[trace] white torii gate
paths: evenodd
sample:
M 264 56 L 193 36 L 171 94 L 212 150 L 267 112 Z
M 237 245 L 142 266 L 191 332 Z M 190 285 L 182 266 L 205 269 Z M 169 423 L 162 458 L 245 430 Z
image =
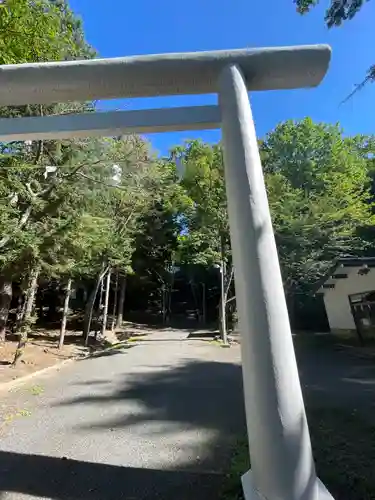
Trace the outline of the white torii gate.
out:
M 77 115 L 0 119 L 0 141 L 52 139 L 215 128 L 222 127 L 226 185 L 241 340 L 246 416 L 252 469 L 242 479 L 246 500 L 333 500 L 316 475 L 306 417 L 294 351 L 286 303 L 250 104 L 247 90 L 286 89 L 317 86 L 326 73 L 330 58 L 330 47 L 322 45 L 310 46 L 155 55 L 123 58 L 0 66 L 0 105 L 40 104 L 113 98 L 219 93 L 219 106 L 210 106 L 95 113 Z

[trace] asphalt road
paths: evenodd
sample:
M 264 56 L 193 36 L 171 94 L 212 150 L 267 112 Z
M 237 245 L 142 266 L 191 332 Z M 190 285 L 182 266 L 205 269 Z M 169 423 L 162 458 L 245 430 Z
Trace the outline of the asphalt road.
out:
M 69 364 L 56 373 L 36 378 L 17 391 L 2 397 L 2 404 L 9 404 L 9 417 L 0 434 L 0 498 L 5 500 L 42 499 L 85 499 L 104 500 L 133 499 L 194 500 L 218 498 L 219 493 L 232 446 L 238 436 L 244 432 L 244 419 L 239 346 L 224 349 L 200 340 L 187 340 L 188 331 L 155 332 L 133 348 L 99 357 Z

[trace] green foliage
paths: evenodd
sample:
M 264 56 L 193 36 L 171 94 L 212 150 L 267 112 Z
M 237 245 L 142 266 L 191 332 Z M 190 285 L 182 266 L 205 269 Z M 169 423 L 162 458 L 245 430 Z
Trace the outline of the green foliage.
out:
M 67 256 L 57 265 L 55 255 L 63 256 L 62 248 L 66 248 L 70 232 L 77 223 L 77 208 L 81 198 L 80 187 L 74 172 L 84 162 L 90 163 L 97 143 L 93 141 L 39 141 L 28 144 L 16 143 L 0 145 L 0 246 L 1 250 L 0 263 L 2 273 L 13 279 L 26 279 L 35 263 L 41 263 L 43 273 L 52 274 L 69 266 Z M 0 5 L 0 64 L 9 64 L 93 57 L 94 52 L 85 41 L 80 21 L 75 17 L 64 0 L 8 0 Z M 2 117 L 55 114 L 93 109 L 89 104 L 72 103 L 68 105 L 5 107 L 0 109 Z M 58 171 L 47 173 L 51 165 L 56 166 Z
M 354 140 L 344 138 L 338 126 L 315 124 L 309 118 L 296 123 L 290 121 L 278 125 L 275 130 L 267 135 L 261 147 L 269 200 L 279 252 L 287 290 L 293 290 L 313 284 L 332 262 L 338 256 L 362 253 L 366 243 L 358 236 L 358 228 L 373 225 L 367 162 L 358 152 L 358 148 Z
M 358 255 L 364 252 L 369 243 L 364 237 L 363 228 L 372 228 L 374 221 L 372 205 L 371 180 L 374 171 L 373 162 L 374 140 L 370 136 L 344 137 L 339 126 L 314 123 L 310 118 L 297 122 L 288 121 L 280 124 L 260 142 L 260 150 L 277 244 L 287 293 L 311 291 L 314 284 L 337 257 L 344 255 Z M 190 263 L 208 266 L 220 262 L 221 236 L 224 240 L 225 259 L 230 261 L 230 250 L 223 166 L 220 146 L 211 146 L 195 140 L 173 152 L 175 161 L 184 168 L 182 184 L 194 204 L 185 215 L 186 234 L 180 237 L 180 262 L 184 264 Z
M 149 156 L 147 144 L 139 138 L 132 137 L 120 140 L 112 139 L 106 139 L 105 163 L 101 163 L 91 170 L 89 175 L 85 175 L 86 186 L 85 211 L 81 220 L 80 234 L 82 242 L 88 237 L 86 248 L 88 249 L 87 258 L 82 264 L 88 273 L 92 272 L 92 266 L 100 268 L 103 261 L 126 272 L 131 272 L 131 261 L 134 248 L 134 240 L 135 234 L 139 229 L 140 219 L 147 211 L 154 193 L 153 187 L 158 171 L 156 164 Z
M 5 0 L 0 7 L 0 64 L 11 64 L 31 62 L 55 61 L 93 56 L 94 52 L 87 44 L 84 39 L 81 23 L 72 13 L 65 1 L 39 0 Z
M 153 272 L 160 275 L 168 275 L 173 261 L 185 209 L 190 201 L 179 181 L 175 164 L 168 160 L 156 160 L 150 153 L 148 144 L 138 136 L 116 138 L 77 140 L 21 142 L 0 145 L 0 271 L 5 280 L 19 282 L 24 291 L 29 288 L 30 277 L 37 268 L 42 280 L 56 280 L 75 279 L 94 280 L 105 268 L 113 268 L 123 274 L 133 273 L 134 266 L 142 273 Z M 75 17 L 64 0 L 7 0 L 0 5 L 0 64 L 24 63 L 88 58 L 96 55 L 85 40 L 80 20 Z M 0 108 L 1 117 L 38 116 L 93 111 L 94 105 L 90 103 L 56 104 L 45 106 L 32 105 Z M 21 332 L 23 350 L 31 324 L 24 320 Z
M 346 20 L 351 20 L 359 11 L 368 0 L 331 0 L 330 5 L 326 12 L 325 20 L 328 27 L 339 26 Z M 319 0 L 294 0 L 297 6 L 299 13 L 304 14 L 308 12 L 311 8 L 316 6 L 319 2 Z
M 192 202 L 190 209 L 186 214 L 186 225 L 188 229 L 186 237 L 180 240 L 180 261 L 185 264 L 189 263 L 211 265 L 218 264 L 221 260 L 223 249 L 229 256 L 229 228 L 228 223 L 222 152 L 220 145 L 211 146 L 200 141 L 189 141 L 183 147 L 177 148 L 172 152 L 172 156 L 185 171 L 181 182 Z
M 155 164 L 155 174 L 150 185 L 150 196 L 147 208 L 139 220 L 139 230 L 135 238 L 135 251 L 133 257 L 132 266 L 137 273 L 145 278 L 155 280 L 160 284 L 170 279 L 171 268 L 178 259 L 177 255 L 179 246 L 180 236 L 185 224 L 186 216 L 192 203 L 178 179 L 176 164 L 166 159 Z

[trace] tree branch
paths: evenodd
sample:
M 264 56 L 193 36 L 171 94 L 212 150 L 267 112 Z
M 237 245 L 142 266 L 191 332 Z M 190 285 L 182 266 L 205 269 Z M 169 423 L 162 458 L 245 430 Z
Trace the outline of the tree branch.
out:
M 56 182 L 46 188 L 39 193 L 35 193 L 32 189 L 30 183 L 26 183 L 26 188 L 33 199 L 46 195 L 56 186 Z M 17 232 L 25 226 L 29 219 L 32 211 L 32 203 L 26 209 L 22 215 L 16 228 Z M 11 235 L 7 235 L 0 239 L 0 249 L 4 247 L 11 239 Z
M 87 166 L 89 166 L 91 167 L 96 165 L 102 162 L 103 160 L 104 159 L 100 159 L 94 162 L 86 163 L 87 162 L 78 165 L 78 166 L 74 168 L 72 172 L 69 172 L 69 173 L 62 176 L 64 178 L 68 178 L 72 177 L 76 174 L 78 173 L 83 176 L 85 175 L 81 173 L 80 174 L 79 170 Z
M 224 295 L 224 299 L 226 303 L 228 302 L 227 299 L 228 294 L 233 277 L 234 273 L 234 267 L 232 264 L 231 269 L 228 281 L 226 285 Z
M 364 88 L 366 84 L 373 80 L 375 75 L 371 73 L 369 73 L 365 79 L 359 84 L 356 84 L 354 90 L 348 95 L 340 102 L 340 105 L 347 103 L 355 94 Z
M 43 140 L 39 140 L 38 143 L 36 155 L 34 161 L 34 165 L 36 165 L 38 164 L 43 153 Z
M 37 149 L 36 156 L 34 160 L 34 165 L 37 165 L 39 162 L 43 153 L 44 145 L 44 144 L 43 140 L 39 140 L 38 143 Z M 39 107 L 40 115 L 42 118 L 43 114 L 43 106 L 41 105 Z
M 23 229 L 21 228 L 24 227 L 28 220 L 31 214 L 32 207 L 33 206 L 29 205 L 21 217 L 16 229 L 17 230 Z M 11 235 L 7 235 L 0 240 L 0 248 L 2 248 L 10 241 L 11 237 Z
M 49 186 L 37 193 L 34 192 L 31 187 L 31 183 L 26 183 L 26 187 L 28 191 L 32 198 L 39 198 L 44 196 L 52 191 L 54 187 L 56 187 L 57 182 L 56 180 L 49 185 Z
M 135 207 L 130 213 L 129 215 L 122 226 L 121 226 L 120 230 L 121 234 L 127 226 L 131 219 L 135 211 Z
M 232 297 L 226 301 L 226 305 L 227 304 L 236 299 L 236 296 L 234 296 Z
M 64 178 L 68 178 L 73 176 L 77 173 L 79 173 L 79 170 L 85 167 L 85 166 L 89 166 L 91 167 L 97 165 L 105 160 L 104 158 L 100 158 L 100 159 L 94 162 L 90 162 L 88 163 L 86 162 L 79 165 L 75 168 L 74 167 L 73 171 L 63 176 Z M 131 150 L 128 154 L 122 161 L 128 161 L 130 158 L 133 152 L 133 150 Z M 85 174 L 80 173 L 80 175 L 84 176 L 94 182 L 100 182 L 88 176 L 85 176 Z
M 111 188 L 117 189 L 123 191 L 127 191 L 127 189 L 120 186 L 109 184 L 97 179 L 95 179 L 82 173 L 83 172 L 78 172 L 78 175 L 91 181 L 105 186 Z

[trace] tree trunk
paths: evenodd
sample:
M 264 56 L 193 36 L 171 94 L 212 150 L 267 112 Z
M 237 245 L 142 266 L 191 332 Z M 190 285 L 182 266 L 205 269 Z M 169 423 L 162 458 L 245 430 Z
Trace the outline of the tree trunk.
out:
M 222 259 L 220 267 L 220 282 L 221 286 L 220 301 L 220 332 L 221 338 L 224 344 L 228 343 L 227 335 L 226 314 L 226 308 L 225 285 L 225 263 Z
M 69 277 L 67 283 L 64 302 L 62 319 L 60 333 L 58 348 L 60 349 L 63 347 L 66 329 L 67 318 L 69 307 L 69 303 L 72 290 L 72 281 Z
M 13 329 L 13 333 L 17 333 L 19 330 L 23 320 L 25 312 L 26 302 L 24 295 L 24 293 L 21 293 L 18 297 L 18 301 L 16 313 L 16 319 L 15 324 Z
M 101 312 L 103 308 L 103 304 L 104 290 L 104 275 L 103 278 L 100 284 L 100 288 L 99 305 L 99 311 Z
M 199 301 L 196 295 L 195 286 L 195 282 L 194 284 L 193 279 L 190 279 L 190 284 L 193 300 L 194 303 L 195 317 L 198 322 L 200 321 L 200 317 L 201 313 L 200 312 L 200 308 Z
M 162 324 L 165 325 L 166 321 L 166 292 L 164 283 L 162 286 Z
M 30 321 L 32 316 L 35 299 L 38 285 L 39 269 L 36 269 L 31 272 L 30 278 L 29 285 L 26 295 L 26 300 L 24 316 L 23 321 L 25 322 Z
M 108 269 L 106 280 L 105 288 L 104 307 L 103 314 L 102 327 L 101 332 L 102 338 L 105 338 L 106 336 L 107 323 L 108 313 L 109 295 L 110 291 L 111 275 L 111 269 Z
M 227 335 L 226 306 L 226 295 L 227 295 L 225 283 L 226 277 L 225 247 L 224 238 L 222 234 L 220 234 L 220 253 L 221 257 L 220 266 L 220 287 L 221 291 L 220 296 L 220 332 L 221 338 L 224 344 L 228 343 Z
M 89 299 L 86 305 L 85 312 L 84 327 L 83 331 L 84 343 L 86 347 L 88 344 L 89 337 L 92 318 L 93 310 L 97 293 L 100 285 L 105 275 L 108 271 L 109 267 L 103 264 L 102 269 L 99 274 L 97 280 L 96 284 L 90 295 Z
M 202 321 L 203 325 L 206 325 L 207 320 L 206 305 L 206 284 L 204 283 L 202 283 Z
M 174 286 L 175 281 L 174 262 L 172 264 L 172 275 L 171 280 L 170 287 L 168 291 L 168 302 L 167 315 L 168 325 L 171 321 L 172 313 L 172 301 Z
M 29 285 L 26 294 L 24 317 L 23 317 L 19 335 L 19 341 L 12 364 L 15 367 L 17 363 L 23 354 L 28 338 L 28 333 L 30 332 L 33 321 L 32 317 L 35 299 L 38 285 L 39 269 L 35 268 L 30 275 Z
M 0 280 L 0 342 L 4 342 L 6 339 L 6 328 L 12 296 L 12 282 L 2 278 Z
M 114 297 L 113 306 L 112 323 L 111 328 L 113 333 L 114 332 L 116 328 L 116 315 L 117 309 L 118 293 L 118 289 L 119 275 L 118 271 L 116 272 L 115 283 Z
M 126 290 L 126 275 L 121 277 L 121 281 L 120 292 L 118 308 L 117 320 L 116 324 L 116 328 L 120 328 L 122 327 L 123 319 L 123 311 L 125 302 Z

